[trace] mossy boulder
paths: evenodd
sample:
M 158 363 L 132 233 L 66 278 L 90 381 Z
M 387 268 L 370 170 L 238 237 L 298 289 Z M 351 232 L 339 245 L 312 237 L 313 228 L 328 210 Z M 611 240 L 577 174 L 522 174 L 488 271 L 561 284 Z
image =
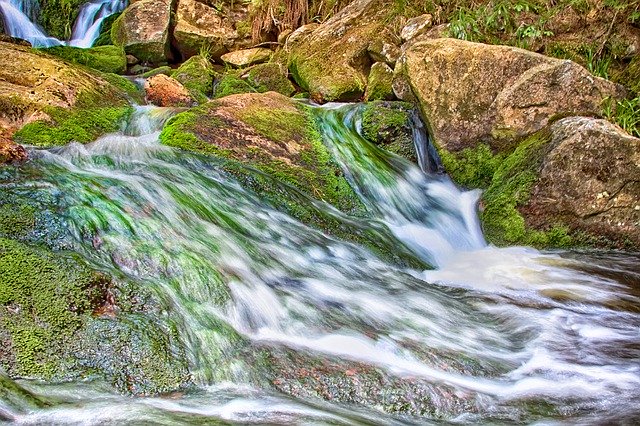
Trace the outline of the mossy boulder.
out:
M 70 62 L 84 65 L 97 70 L 108 73 L 122 74 L 126 71 L 127 65 L 126 56 L 124 50 L 120 47 L 110 45 L 108 46 L 101 46 L 87 49 L 68 46 L 58 46 L 44 49 L 40 49 L 44 52 L 64 59 Z
M 366 88 L 371 61 L 367 50 L 371 42 L 381 38 L 388 30 L 392 2 L 387 0 L 356 0 L 321 25 L 306 32 L 293 32 L 286 45 L 289 69 L 297 84 L 310 94 L 311 98 L 319 102 L 336 101 L 351 101 L 359 99 L 363 96 Z
M 173 33 L 176 48 L 184 59 L 200 54 L 204 50 L 213 58 L 217 60 L 224 54 L 232 50 L 249 46 L 251 42 L 248 32 L 240 30 L 241 23 L 246 22 L 250 16 L 247 4 L 242 2 L 219 2 L 215 4 L 194 0 L 178 0 L 175 15 L 175 26 Z
M 104 19 L 101 26 L 100 32 L 98 36 L 93 45 L 95 47 L 115 44 L 111 38 L 111 29 L 114 23 L 123 12 L 119 12 L 111 15 Z
M 38 16 L 38 22 L 44 29 L 47 34 L 62 40 L 69 39 L 71 35 L 74 23 L 79 13 L 81 5 L 87 0 L 41 0 Z
M 230 95 L 246 93 L 254 93 L 258 91 L 246 81 L 246 80 L 241 78 L 241 74 L 237 71 L 228 71 L 215 80 L 214 89 L 214 98 L 222 98 Z
M 105 133 L 117 130 L 121 119 L 125 118 L 131 110 L 129 100 L 138 96 L 138 91 L 135 85 L 122 77 L 72 65 L 52 56 L 23 47 L 0 42 L 0 55 L 12 58 L 0 70 L 0 126 L 11 129 L 20 129 L 14 135 L 14 141 L 21 143 L 42 146 L 62 145 L 74 140 L 80 142 L 88 142 Z
M 270 49 L 258 47 L 254 48 L 238 50 L 227 53 L 221 56 L 220 60 L 226 64 L 226 65 L 238 68 L 246 67 L 252 65 L 267 62 L 270 58 L 273 52 Z
M 199 103 L 206 102 L 207 98 L 212 96 L 213 92 L 213 84 L 216 74 L 210 61 L 205 56 L 197 55 L 192 57 L 185 62 L 176 70 L 170 75 L 184 86 Z
M 393 71 L 385 62 L 377 62 L 372 66 L 368 77 L 368 81 L 365 96 L 365 101 L 384 100 L 392 100 L 394 96 L 392 85 L 393 81 Z
M 572 61 L 555 59 L 514 47 L 488 45 L 453 39 L 428 39 L 415 42 L 406 48 L 404 55 L 398 63 L 400 67 L 399 76 L 406 79 L 419 102 L 425 119 L 438 146 L 449 151 L 459 151 L 486 142 L 493 150 L 502 151 L 512 149 L 518 141 L 543 128 L 555 117 L 578 115 L 601 115 L 604 98 L 619 98 L 625 96 L 625 90 L 620 86 L 592 75 L 585 69 Z
M 287 77 L 286 70 L 282 70 L 279 64 L 273 63 L 266 64 L 260 64 L 253 67 L 242 75 L 246 78 L 246 81 L 260 93 L 271 91 L 277 92 L 286 96 L 291 96 L 295 91 L 295 87 Z
M 172 58 L 170 46 L 170 25 L 172 9 L 172 0 L 138 0 L 127 7 L 112 25 L 111 38 L 114 44 L 123 48 L 127 54 L 131 54 L 144 62 L 155 64 L 163 63 Z
M 408 103 L 402 102 L 394 102 L 376 101 L 364 104 L 362 115 L 362 135 L 369 141 L 410 161 L 417 163 L 417 158 L 413 141 L 412 123 L 411 116 L 414 112 L 414 106 Z
M 545 247 L 580 246 L 613 247 L 637 250 L 640 246 L 640 184 L 637 178 L 640 174 L 640 139 L 632 137 L 608 121 L 583 117 L 572 117 L 562 119 L 528 138 L 511 154 L 499 162 L 489 187 L 483 197 L 485 208 L 482 214 L 482 222 L 488 239 L 497 244 L 523 244 Z

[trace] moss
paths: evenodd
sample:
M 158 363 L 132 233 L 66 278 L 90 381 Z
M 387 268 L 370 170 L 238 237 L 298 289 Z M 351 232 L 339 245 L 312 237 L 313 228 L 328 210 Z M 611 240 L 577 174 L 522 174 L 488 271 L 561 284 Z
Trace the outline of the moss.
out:
M 620 73 L 615 76 L 614 81 L 623 85 L 628 88 L 631 92 L 637 96 L 640 96 L 640 55 L 635 55 L 631 62 L 629 64 L 624 71 Z
M 79 12 L 81 6 L 86 0 L 41 0 L 40 6 L 39 22 L 48 34 L 59 39 L 68 39 L 71 35 L 73 24 Z
M 171 76 L 182 84 L 192 95 L 199 103 L 203 103 L 207 101 L 209 97 L 213 95 L 213 84 L 215 73 L 211 64 L 208 59 L 199 55 L 197 55 L 190 58 L 179 67 Z
M 132 102 L 141 104 L 144 103 L 144 95 L 140 87 L 128 79 L 119 75 L 110 73 L 101 73 L 100 77 L 105 80 L 113 86 L 123 92 L 129 97 Z
M 253 67 L 247 72 L 247 80 L 257 91 L 261 93 L 269 91 L 274 91 L 289 97 L 295 92 L 295 88 L 287 77 L 286 73 L 282 72 L 279 65 L 274 63 L 269 63 L 265 64 L 260 64 Z
M 169 76 L 171 76 L 174 71 L 170 66 L 166 65 L 164 66 L 158 67 L 150 70 L 141 74 L 141 77 L 146 78 L 144 79 L 152 77 L 156 75 L 163 74 Z
M 393 75 L 393 70 L 385 63 L 378 62 L 372 66 L 368 79 L 367 87 L 365 95 L 365 100 L 369 101 L 378 100 L 390 100 L 394 98 L 394 95 L 392 87 Z
M 0 204 L 0 236 L 10 237 L 15 238 L 24 236 L 32 230 L 35 225 L 35 214 L 36 212 L 34 207 L 27 205 Z
M 546 129 L 531 136 L 521 143 L 511 155 L 504 159 L 497 169 L 490 185 L 483 197 L 486 206 L 481 216 L 483 226 L 487 239 L 491 242 L 498 245 L 521 244 L 539 247 L 568 247 L 575 243 L 567 228 L 560 223 L 552 224 L 547 231 L 536 230 L 528 228 L 524 218 L 517 208 L 525 205 L 529 200 L 533 186 L 537 180 L 540 168 L 548 145 L 550 141 L 550 134 Z
M 99 36 L 94 43 L 94 47 L 99 46 L 112 45 L 114 44 L 111 38 L 111 29 L 115 20 L 121 15 L 121 11 L 120 13 L 116 13 L 106 18 L 102 23 Z
M 103 46 L 86 49 L 68 46 L 56 46 L 39 50 L 64 59 L 72 63 L 81 64 L 100 71 L 108 73 L 124 73 L 127 66 L 125 52 L 121 47 L 111 46 Z
M 104 286 L 104 278 L 94 273 L 77 261 L 57 255 L 47 250 L 28 246 L 6 238 L 0 238 L 0 275 L 3 279 L 0 285 L 0 315 L 4 326 L 9 331 L 12 347 L 15 357 L 15 371 L 19 374 L 29 376 L 50 377 L 56 372 L 58 364 L 62 362 L 60 349 L 84 323 L 83 315 L 91 312 L 93 300 L 98 299 Z
M 504 158 L 503 154 L 494 154 L 489 146 L 485 144 L 480 144 L 472 148 L 466 148 L 459 152 L 449 152 L 443 149 L 439 149 L 439 154 L 442 162 L 447 172 L 457 184 L 467 188 L 480 188 L 484 189 L 488 188 L 492 181 L 494 174 L 500 165 Z
M 220 98 L 234 94 L 249 93 L 256 92 L 256 90 L 247 82 L 239 77 L 237 72 L 230 71 L 224 74 L 220 79 L 215 82 L 214 91 L 214 98 Z
M 376 101 L 365 104 L 362 114 L 362 135 L 369 141 L 413 162 L 417 161 L 412 135 L 411 120 L 411 115 L 414 107 L 411 104 L 403 102 L 392 102 Z
M 28 124 L 14 134 L 14 139 L 20 143 L 42 147 L 64 145 L 72 142 L 87 143 L 93 141 L 103 134 L 118 131 L 122 122 L 130 115 L 133 109 L 128 106 L 125 107 L 79 108 L 68 110 L 62 108 L 50 107 L 45 110 L 53 121 L 37 121 Z

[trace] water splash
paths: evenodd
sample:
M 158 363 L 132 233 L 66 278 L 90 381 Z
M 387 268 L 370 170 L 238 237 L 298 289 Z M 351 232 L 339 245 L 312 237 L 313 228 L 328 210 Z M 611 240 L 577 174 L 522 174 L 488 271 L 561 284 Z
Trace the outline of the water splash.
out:
M 127 7 L 128 0 L 94 0 L 83 5 L 74 24 L 72 35 L 69 44 L 71 46 L 85 48 L 92 47 L 100 33 L 103 21 L 110 16 L 114 14 L 122 11 Z
M 42 29 L 33 23 L 27 14 L 31 12 L 31 3 L 26 1 L 6 0 L 0 0 L 0 14 L 4 23 L 5 31 L 11 36 L 29 41 L 35 47 L 50 47 L 64 44 L 55 38 L 47 36 Z

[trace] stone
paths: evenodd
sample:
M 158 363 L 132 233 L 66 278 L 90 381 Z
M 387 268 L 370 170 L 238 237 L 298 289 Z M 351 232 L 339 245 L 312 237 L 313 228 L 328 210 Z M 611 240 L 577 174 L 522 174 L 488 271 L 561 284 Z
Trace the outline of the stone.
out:
M 455 39 L 430 39 L 417 42 L 409 46 L 398 63 L 397 77 L 406 81 L 419 101 L 423 115 L 438 147 L 451 151 L 457 151 L 484 143 L 499 151 L 511 148 L 525 137 L 545 127 L 553 117 L 583 114 L 600 115 L 603 101 L 607 98 L 618 99 L 625 95 L 624 87 L 591 75 L 586 69 L 571 61 L 555 59 L 514 47 L 478 44 Z
M 318 27 L 297 34 L 298 30 L 291 35 L 286 47 L 288 56 L 289 69 L 297 84 L 310 94 L 311 98 L 317 102 L 340 101 L 352 101 L 360 99 L 364 94 L 372 61 L 368 53 L 369 43 L 379 38 L 386 39 L 392 36 L 389 29 L 388 12 L 392 2 L 388 0 L 355 0 Z
M 211 97 L 213 93 L 213 86 L 214 78 L 216 74 L 210 61 L 201 55 L 197 55 L 190 58 L 186 61 L 176 70 L 170 75 L 185 87 L 198 102 L 206 102 L 208 97 Z
M 103 72 L 121 74 L 125 72 L 127 68 L 127 60 L 123 49 L 120 47 L 110 45 L 106 46 L 101 46 L 90 48 L 81 48 L 69 46 L 58 46 L 42 49 L 46 53 L 57 56 L 71 62 L 87 66 Z
M 365 101 L 382 100 L 392 100 L 394 97 L 392 86 L 393 78 L 393 71 L 385 62 L 376 62 L 372 67 L 368 79 L 367 88 L 365 94 Z
M 172 58 L 169 41 L 170 37 L 169 31 L 171 18 L 172 0 L 138 0 L 127 7 L 112 25 L 111 38 L 114 44 L 123 47 L 126 53 L 134 56 L 144 63 L 160 64 Z
M 290 96 L 295 92 L 295 88 L 288 78 L 286 72 L 286 68 L 283 72 L 279 64 L 273 63 L 269 63 L 265 64 L 259 64 L 249 69 L 242 77 L 246 79 L 246 81 L 260 93 L 274 91 L 286 96 Z
M 428 14 L 423 14 L 423 15 L 409 19 L 404 27 L 402 28 L 400 36 L 402 41 L 405 42 L 409 41 L 426 32 L 430 29 L 432 25 L 433 19 L 432 15 Z
M 233 49 L 248 47 L 250 42 L 250 34 L 243 34 L 237 30 L 237 25 L 247 20 L 249 15 L 248 7 L 241 2 L 237 2 L 232 6 L 224 4 L 217 9 L 204 2 L 193 0 L 178 0 L 176 11 L 176 23 L 173 33 L 176 47 L 184 59 L 197 55 L 204 49 L 212 58 L 217 60 L 224 54 Z
M 23 161 L 27 160 L 27 151 L 21 146 L 15 143 L 11 138 L 7 132 L 0 128 L 0 164 Z
M 132 66 L 137 64 L 140 62 L 139 59 L 134 56 L 134 55 L 129 54 L 127 55 L 126 56 L 126 61 L 128 66 Z
M 392 43 L 381 39 L 378 39 L 371 42 L 368 47 L 368 51 L 369 55 L 373 61 L 378 62 L 383 62 L 390 66 L 390 67 L 394 67 L 398 59 L 401 54 L 401 49 Z
M 221 60 L 226 64 L 239 68 L 261 63 L 267 62 L 270 58 L 273 52 L 269 49 L 265 48 L 253 48 L 249 49 L 239 50 L 222 55 Z
M 155 105 L 163 107 L 189 107 L 194 105 L 195 103 L 189 92 L 181 83 L 174 79 L 163 74 L 158 74 L 146 80 L 145 85 L 145 91 L 147 100 Z
M 550 126 L 550 140 L 528 203 L 520 209 L 528 225 L 542 230 L 557 221 L 573 231 L 580 231 L 595 238 L 604 240 L 617 247 L 638 250 L 640 246 L 640 139 L 630 136 L 619 127 L 605 120 L 582 117 L 570 117 L 559 120 Z

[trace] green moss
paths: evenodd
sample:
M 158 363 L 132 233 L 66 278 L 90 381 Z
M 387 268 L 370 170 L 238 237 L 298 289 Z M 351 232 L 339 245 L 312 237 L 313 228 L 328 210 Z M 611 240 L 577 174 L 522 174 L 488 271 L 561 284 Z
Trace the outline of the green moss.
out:
M 412 136 L 411 119 L 413 108 L 411 104 L 403 102 L 393 102 L 375 101 L 365 104 L 362 113 L 362 135 L 369 141 L 413 162 L 417 162 L 415 150 Z
M 211 64 L 208 59 L 199 55 L 197 55 L 190 58 L 179 67 L 171 76 L 182 84 L 192 95 L 199 103 L 203 103 L 207 101 L 209 97 L 213 95 L 213 84 L 215 73 Z
M 130 80 L 126 78 L 116 74 L 108 73 L 101 73 L 100 77 L 110 83 L 111 85 L 125 93 L 131 99 L 129 100 L 140 104 L 144 103 L 144 95 L 141 89 L 135 84 Z
M 141 77 L 145 78 L 149 78 L 154 76 L 156 75 L 163 74 L 169 76 L 171 76 L 174 71 L 170 66 L 166 65 L 164 66 L 158 67 L 150 70 L 141 74 Z
M 59 39 L 68 39 L 71 34 L 74 22 L 79 12 L 81 5 L 87 0 L 41 0 L 40 5 L 39 22 L 48 34 Z
M 44 249 L 27 246 L 12 240 L 0 238 L 0 275 L 2 279 L 0 286 L 0 315 L 4 327 L 8 330 L 11 340 L 11 346 L 15 356 L 15 371 L 19 374 L 28 376 L 49 377 L 56 372 L 58 364 L 63 361 L 59 350 L 84 323 L 84 313 L 91 313 L 92 301 L 99 298 L 104 286 L 104 278 L 94 273 L 73 259 L 60 256 Z
M 114 44 L 111 38 L 111 30 L 112 26 L 115 21 L 121 14 L 121 12 L 112 15 L 106 18 L 102 23 L 99 36 L 94 43 L 94 47 L 99 46 L 112 45 Z
M 628 88 L 631 92 L 637 96 L 640 96 L 640 55 L 635 55 L 631 62 L 629 64 L 624 71 L 615 76 L 614 81 L 623 85 Z
M 231 72 L 231 71 L 224 74 L 220 79 L 216 81 L 214 89 L 214 98 L 221 98 L 232 94 L 251 93 L 256 91 L 250 84 L 238 76 L 237 72 Z
M 60 57 L 70 62 L 84 65 L 97 70 L 108 73 L 124 73 L 127 66 L 125 52 L 121 47 L 111 46 L 103 46 L 86 49 L 68 46 L 56 46 L 39 50 L 43 52 Z
M 295 92 L 295 88 L 287 77 L 286 73 L 282 72 L 279 65 L 275 63 L 269 63 L 265 64 L 260 64 L 253 67 L 248 71 L 247 80 L 257 91 L 261 93 L 269 91 L 274 91 L 289 97 Z
M 393 71 L 387 64 L 378 62 L 372 66 L 368 79 L 367 87 L 365 95 L 365 99 L 368 101 L 379 100 L 388 100 L 393 99 L 394 95 L 392 87 L 393 75 Z
M 489 146 L 485 144 L 480 144 L 473 148 L 466 148 L 460 152 L 453 153 L 442 149 L 438 150 L 442 162 L 447 172 L 457 184 L 467 188 L 480 188 L 484 189 L 488 188 L 492 181 L 494 174 L 504 159 L 504 154 L 494 154 Z
M 0 204 L 0 236 L 15 238 L 22 237 L 31 231 L 35 225 L 35 208 L 27 205 Z
M 125 107 L 79 108 L 69 110 L 51 107 L 46 110 L 52 119 L 51 123 L 43 120 L 30 123 L 14 134 L 14 139 L 20 143 L 42 147 L 64 145 L 73 141 L 81 143 L 92 142 L 101 135 L 119 130 L 122 122 L 133 112 L 130 106 Z

